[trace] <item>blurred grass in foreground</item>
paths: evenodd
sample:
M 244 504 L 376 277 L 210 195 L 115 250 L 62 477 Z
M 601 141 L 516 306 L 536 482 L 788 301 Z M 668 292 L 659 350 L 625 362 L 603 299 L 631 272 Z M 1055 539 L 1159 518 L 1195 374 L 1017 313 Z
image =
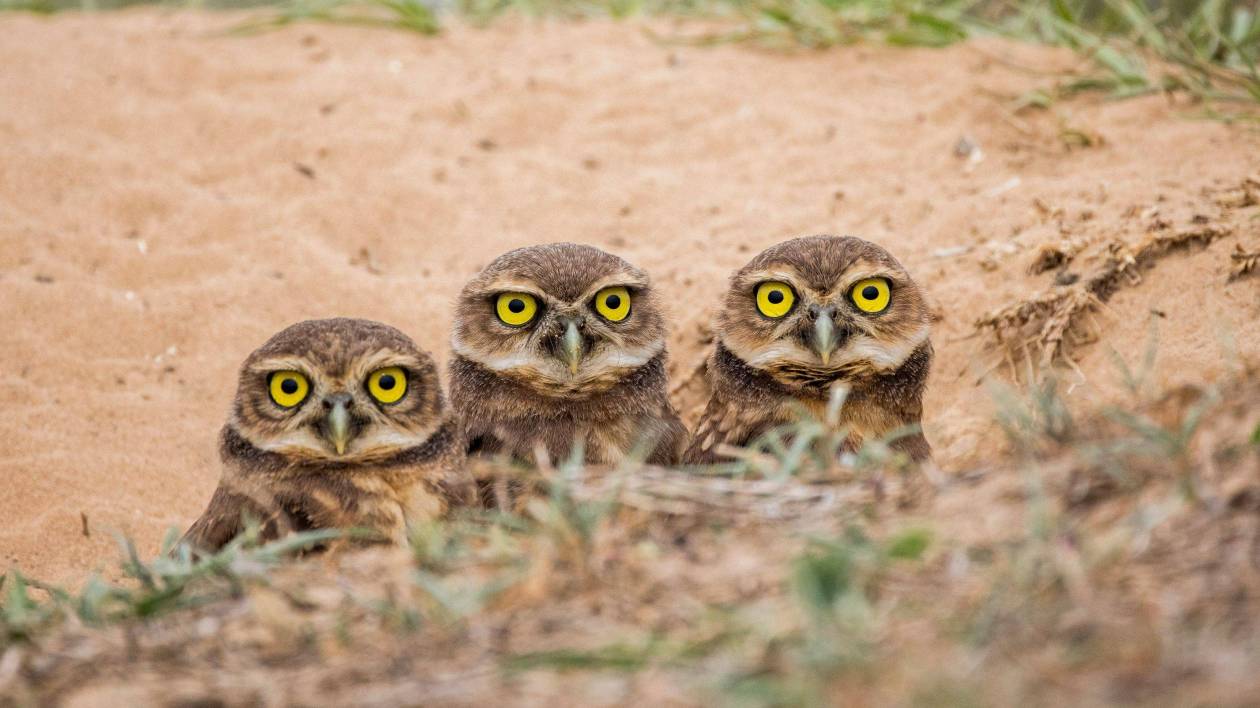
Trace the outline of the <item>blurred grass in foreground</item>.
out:
M 247 29 L 261 29 L 309 20 L 399 28 L 432 35 L 440 31 L 445 17 L 456 16 L 480 25 L 508 13 L 564 17 L 670 15 L 715 21 L 729 29 L 703 36 L 699 42 L 754 41 L 775 46 L 821 48 L 872 40 L 900 46 L 944 46 L 976 36 L 999 35 L 1072 48 L 1090 60 L 1091 70 L 1065 79 L 1037 99 L 1043 103 L 1084 91 L 1101 91 L 1120 98 L 1162 91 L 1186 93 L 1203 102 L 1260 102 L 1260 0 L 1057 0 L 1037 2 L 1026 0 L 280 0 L 177 0 L 160 4 L 182 7 L 225 9 L 267 7 L 267 12 Z M 141 4 L 146 0 L 0 0 L 0 9 L 45 12 L 112 9 Z
M 676 470 L 654 481 L 632 465 L 605 478 L 573 459 L 527 472 L 542 491 L 517 510 L 477 511 L 413 528 L 409 552 L 324 557 L 316 563 L 283 562 L 315 546 L 330 546 L 348 534 L 314 531 L 260 546 L 253 530 L 212 556 L 196 557 L 169 536 L 157 558 L 143 562 L 132 543 L 122 542 L 122 582 L 92 578 L 78 591 L 40 583 L 12 570 L 0 584 L 0 649 L 17 705 L 52 705 L 82 687 L 126 679 L 209 687 L 209 697 L 230 704 L 223 672 L 248 665 L 282 696 L 317 671 L 331 696 L 406 695 L 456 676 L 452 691 L 511 691 L 522 674 L 586 675 L 606 692 L 614 675 L 702 705 L 815 706 L 838 704 L 959 705 L 1057 704 L 1082 696 L 1141 702 L 1140 686 L 1155 685 L 1170 705 L 1215 705 L 1193 697 L 1245 694 L 1248 677 L 1228 668 L 1256 662 L 1257 578 L 1252 568 L 1260 494 L 1253 472 L 1260 457 L 1260 429 L 1249 405 L 1260 391 L 1256 368 L 1222 385 L 1147 391 L 1144 371 L 1123 367 L 1132 399 L 1091 413 L 1052 379 L 995 389 L 999 420 L 1012 445 L 997 467 L 951 480 L 891 466 L 832 465 L 828 469 L 768 437 L 755 451 L 768 462 L 764 471 Z M 732 516 L 712 513 L 741 484 L 746 492 L 776 479 L 785 493 L 803 487 L 828 490 L 835 503 L 798 516 L 764 515 L 747 503 Z M 792 437 L 831 450 L 834 439 L 815 433 L 819 421 L 803 421 Z M 976 515 L 997 523 L 977 535 Z

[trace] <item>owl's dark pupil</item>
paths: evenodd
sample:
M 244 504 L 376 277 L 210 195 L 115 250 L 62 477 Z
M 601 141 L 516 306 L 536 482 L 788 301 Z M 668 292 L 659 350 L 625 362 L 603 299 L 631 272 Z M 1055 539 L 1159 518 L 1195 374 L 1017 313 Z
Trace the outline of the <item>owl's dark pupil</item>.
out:
M 772 304 L 781 304 L 784 300 L 784 295 L 782 291 L 778 290 L 773 290 L 767 294 L 767 300 Z
M 282 392 L 289 395 L 295 394 L 299 390 L 299 385 L 296 379 L 291 378 L 287 378 L 281 381 L 280 387 Z
M 877 299 L 879 295 L 879 291 L 877 287 L 872 285 L 869 285 L 862 289 L 862 295 L 864 299 L 871 300 Z
M 385 374 L 380 377 L 378 381 L 378 386 L 383 390 L 387 391 L 392 389 L 396 386 L 396 381 L 393 375 L 389 374 Z
M 605 301 L 606 306 L 611 309 L 615 309 L 619 308 L 621 303 L 621 299 L 619 295 L 613 294 L 608 296 Z
M 519 314 L 525 310 L 526 306 L 525 302 L 520 299 L 513 299 L 508 302 L 507 308 L 513 313 Z

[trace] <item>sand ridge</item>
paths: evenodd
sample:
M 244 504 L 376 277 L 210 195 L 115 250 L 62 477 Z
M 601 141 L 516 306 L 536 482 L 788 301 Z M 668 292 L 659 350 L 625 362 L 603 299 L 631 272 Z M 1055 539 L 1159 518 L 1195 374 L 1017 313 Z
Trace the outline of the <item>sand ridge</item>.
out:
M 651 273 L 671 314 L 671 372 L 684 378 L 702 357 L 706 327 L 729 273 L 772 242 L 809 233 L 859 234 L 889 247 L 923 284 L 937 313 L 937 360 L 927 400 L 927 431 L 946 470 L 975 464 L 1000 441 L 976 375 L 995 361 L 992 341 L 972 335 L 978 315 L 1052 285 L 1054 275 L 1026 273 L 1036 246 L 1060 238 L 1137 240 L 1158 219 L 1178 226 L 1200 215 L 1230 228 L 1230 236 L 1201 251 L 1174 256 L 1111 300 L 1100 341 L 1077 356 L 1084 377 L 1101 387 L 1115 376 L 1111 350 L 1136 357 L 1154 318 L 1160 332 L 1160 383 L 1219 377 L 1238 356 L 1260 354 L 1260 298 L 1255 278 L 1226 284 L 1230 249 L 1256 240 L 1255 208 L 1225 211 L 1212 198 L 1253 172 L 1260 138 L 1244 129 L 1182 117 L 1188 109 L 1157 96 L 1118 102 L 1083 97 L 1045 112 L 1013 112 L 1011 100 L 1048 82 L 1036 69 L 1071 64 L 1065 52 L 988 40 L 941 50 L 856 47 L 811 53 L 773 53 L 742 46 L 683 47 L 654 43 L 634 23 L 504 21 L 484 30 L 457 27 L 440 37 L 309 24 L 243 38 L 222 33 L 242 16 L 143 9 L 100 15 L 0 16 L 0 244 L 0 440 L 0 560 L 40 577 L 63 582 L 114 563 L 113 529 L 154 550 L 167 527 L 185 527 L 201 509 L 218 478 L 215 445 L 242 358 L 275 331 L 299 319 L 338 315 L 367 317 L 398 326 L 445 362 L 452 302 L 462 283 L 499 252 L 530 243 L 566 240 L 592 243 L 624 257 Z M 981 147 L 986 158 L 972 165 L 954 153 L 963 135 Z M 1076 129 L 1103 140 L 1092 148 L 1070 147 L 1062 136 Z

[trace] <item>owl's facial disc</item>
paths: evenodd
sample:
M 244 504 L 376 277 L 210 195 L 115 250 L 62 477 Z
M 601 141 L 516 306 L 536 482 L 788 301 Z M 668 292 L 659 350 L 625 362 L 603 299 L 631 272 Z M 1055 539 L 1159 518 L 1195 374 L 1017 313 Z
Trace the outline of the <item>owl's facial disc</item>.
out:
M 293 419 L 286 427 L 292 431 L 272 442 L 274 446 L 310 457 L 328 457 L 332 459 L 361 456 L 391 436 L 391 421 L 377 408 L 389 398 L 398 403 L 406 394 L 406 373 L 399 366 L 375 371 L 362 382 L 336 379 L 319 382 L 319 392 L 292 412 Z
M 434 385 L 435 367 L 427 355 L 384 348 L 364 355 L 320 360 L 311 355 L 268 357 L 249 362 L 243 371 L 238 405 L 234 412 L 234 426 L 252 443 L 262 449 L 287 455 L 292 461 L 349 463 L 384 459 L 425 439 L 441 421 L 442 400 L 439 387 Z
M 466 288 L 451 341 L 454 352 L 541 394 L 566 397 L 598 393 L 616 384 L 628 373 L 649 362 L 664 349 L 663 326 L 646 276 L 632 270 L 621 270 L 570 289 L 550 289 L 512 275 L 476 281 Z
M 897 289 L 904 280 L 903 273 L 879 264 L 857 262 L 829 283 L 812 281 L 791 264 L 771 263 L 736 274 L 719 322 L 723 344 L 748 364 L 790 381 L 825 381 L 848 375 L 886 371 L 897 366 L 927 337 L 927 324 L 914 315 L 917 300 L 910 301 L 908 310 L 899 310 Z
M 785 347 L 798 346 L 807 359 L 814 359 L 807 353 L 812 353 L 818 365 L 825 369 L 830 367 L 833 353 L 845 346 L 856 327 L 835 297 L 829 290 L 820 291 L 800 281 L 796 274 L 785 270 L 772 270 L 757 275 L 763 279 L 754 286 L 752 299 L 762 327 L 769 327 L 770 336 L 779 342 L 773 349 L 776 356 L 784 355 Z

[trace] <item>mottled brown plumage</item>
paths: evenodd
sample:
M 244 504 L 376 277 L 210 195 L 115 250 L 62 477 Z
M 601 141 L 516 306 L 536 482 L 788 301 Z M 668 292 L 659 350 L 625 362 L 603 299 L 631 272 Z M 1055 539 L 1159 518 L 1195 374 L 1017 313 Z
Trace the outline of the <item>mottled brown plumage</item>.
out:
M 616 462 L 638 447 L 651 462 L 674 463 L 681 454 L 686 432 L 667 398 L 665 325 L 647 274 L 619 258 L 590 246 L 561 243 L 519 249 L 500 256 L 464 287 L 460 297 L 452 335 L 451 400 L 465 427 L 470 453 L 533 462 L 538 447 L 553 459 L 564 459 L 580 444 L 589 463 Z M 533 314 L 526 322 L 511 324 L 505 318 L 516 320 Z M 606 306 L 614 302 L 624 310 L 624 314 Z M 509 308 L 521 306 L 517 315 Z
M 242 531 L 244 515 L 259 521 L 264 541 L 291 531 L 331 528 L 367 529 L 392 542 L 404 542 L 408 524 L 443 516 L 452 506 L 473 502 L 476 490 L 465 468 L 457 424 L 444 399 L 433 359 L 393 327 L 365 320 L 338 318 L 300 322 L 278 333 L 246 359 L 241 367 L 236 398 L 220 437 L 221 481 L 205 512 L 188 530 L 183 540 L 202 550 L 216 550 Z M 306 383 L 305 390 L 291 372 L 297 372 Z
M 854 237 L 815 236 L 785 241 L 764 251 L 734 274 L 716 322 L 717 341 L 707 363 L 712 394 L 684 458 L 687 463 L 711 463 L 721 460 L 718 445 L 745 446 L 770 429 L 796 421 L 804 410 L 822 420 L 835 384 L 849 387 L 839 421 L 850 430 L 850 445 L 908 430 L 891 444 L 919 462 L 930 457 L 931 449 L 921 431 L 922 400 L 932 356 L 929 313 L 921 291 L 898 261 L 880 246 Z M 792 291 L 774 296 L 775 284 L 783 284 Z M 786 314 L 764 315 L 763 305 L 769 310 L 787 308 Z M 865 312 L 858 301 L 872 308 L 884 302 L 882 311 Z M 769 288 L 761 305 L 758 298 L 763 287 Z

